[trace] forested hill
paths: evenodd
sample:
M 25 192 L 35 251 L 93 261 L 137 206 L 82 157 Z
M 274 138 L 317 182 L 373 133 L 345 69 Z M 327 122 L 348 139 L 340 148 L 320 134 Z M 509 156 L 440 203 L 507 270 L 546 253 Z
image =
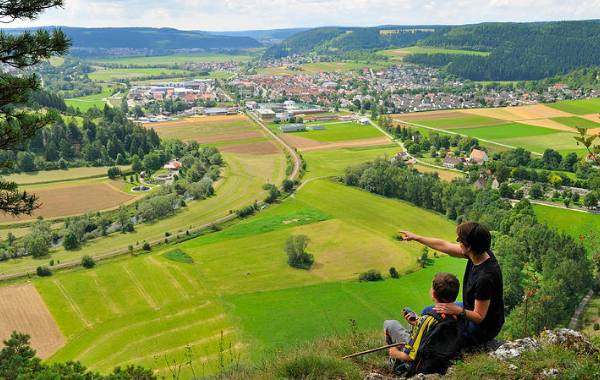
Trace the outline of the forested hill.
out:
M 382 26 L 369 28 L 347 27 L 325 27 L 317 28 L 295 34 L 285 40 L 280 44 L 270 47 L 265 54 L 265 58 L 279 58 L 294 54 L 304 54 L 312 52 L 323 54 L 345 52 L 354 50 L 377 49 L 384 49 L 390 47 L 401 47 L 411 45 L 422 39 L 448 28 L 441 26 Z
M 228 36 L 199 31 L 184 31 L 171 28 L 92 28 L 60 27 L 71 39 L 73 43 L 71 54 L 79 54 L 100 49 L 108 50 L 113 49 L 150 50 L 161 51 L 184 49 L 239 49 L 260 47 L 261 45 L 256 39 L 246 36 Z M 8 32 L 22 32 L 24 29 L 9 29 Z
M 568 72 L 578 68 L 600 65 L 600 20 L 576 21 L 529 23 L 490 23 L 453 27 L 443 32 L 431 35 L 417 43 L 418 45 L 445 48 L 475 50 L 490 52 L 489 56 L 434 54 L 415 54 L 406 59 L 411 62 L 435 66 L 445 66 L 450 73 L 474 80 L 518 80 L 539 79 Z

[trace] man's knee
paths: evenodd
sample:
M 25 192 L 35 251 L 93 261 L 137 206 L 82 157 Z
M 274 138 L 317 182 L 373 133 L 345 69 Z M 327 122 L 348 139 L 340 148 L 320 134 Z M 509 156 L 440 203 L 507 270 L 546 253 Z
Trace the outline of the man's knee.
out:
M 397 329 L 398 326 L 400 326 L 400 323 L 396 320 L 385 320 L 383 324 L 384 331 L 387 333 L 390 331 Z

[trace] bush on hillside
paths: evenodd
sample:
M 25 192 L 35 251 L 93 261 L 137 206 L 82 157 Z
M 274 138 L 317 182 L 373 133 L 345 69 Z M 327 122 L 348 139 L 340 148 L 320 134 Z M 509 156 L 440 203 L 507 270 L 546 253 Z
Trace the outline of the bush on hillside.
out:
M 110 167 L 107 172 L 108 177 L 113 180 L 121 176 L 122 174 L 121 170 L 117 167 Z
M 78 238 L 76 234 L 71 230 L 67 230 L 63 238 L 63 247 L 67 250 L 74 250 L 79 248 L 80 247 L 80 243 Z
M 88 255 L 84 255 L 82 258 L 82 259 L 81 263 L 83 267 L 89 269 L 93 268 L 96 264 L 95 260 L 90 256 Z
M 36 268 L 36 273 L 38 276 L 43 277 L 51 276 L 52 274 L 51 270 L 47 267 L 44 266 L 40 266 Z
M 359 281 L 371 282 L 372 281 L 379 281 L 383 280 L 383 278 L 380 272 L 373 269 L 370 270 L 359 275 Z
M 390 277 L 393 278 L 399 278 L 399 274 L 395 267 L 391 267 L 389 270 Z
M 310 268 L 314 262 L 314 256 L 306 252 L 306 249 L 310 241 L 310 239 L 305 235 L 295 235 L 289 237 L 286 242 L 285 251 L 288 256 L 288 264 L 294 268 L 303 269 L 310 269 Z
M 147 251 L 151 251 L 151 246 L 148 242 L 144 242 L 143 247 L 144 250 Z
M 283 187 L 284 192 L 289 193 L 293 190 L 294 186 L 294 182 L 293 181 L 289 179 L 285 179 L 282 184 L 282 189 Z

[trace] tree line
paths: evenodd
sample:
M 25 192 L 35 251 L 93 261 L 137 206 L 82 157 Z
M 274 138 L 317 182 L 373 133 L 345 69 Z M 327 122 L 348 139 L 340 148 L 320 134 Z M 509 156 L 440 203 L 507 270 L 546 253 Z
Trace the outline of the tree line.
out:
M 356 166 L 348 167 L 342 179 L 346 185 L 360 187 L 370 192 L 410 202 L 417 206 L 444 214 L 450 219 L 459 223 L 466 220 L 474 220 L 486 224 L 494 233 L 494 250 L 503 269 L 506 312 L 508 316 L 503 332 L 504 337 L 513 338 L 538 333 L 544 328 L 567 324 L 582 295 L 594 284 L 592 262 L 588 257 L 582 243 L 563 233 L 557 231 L 538 221 L 529 202 L 523 199 L 514 207 L 495 190 L 488 188 L 479 192 L 467 180 L 456 180 L 446 184 L 435 174 L 421 174 L 407 167 L 402 163 L 377 160 Z M 595 265 L 600 271 L 600 260 Z
M 489 56 L 454 54 L 414 54 L 404 59 L 409 62 L 438 67 L 445 67 L 449 73 L 473 80 L 532 80 L 545 78 L 567 73 L 578 68 L 600 65 L 600 24 L 594 21 L 570 21 L 568 22 L 522 23 L 487 23 L 454 27 L 445 33 L 438 33 L 419 41 L 419 45 L 490 52 Z

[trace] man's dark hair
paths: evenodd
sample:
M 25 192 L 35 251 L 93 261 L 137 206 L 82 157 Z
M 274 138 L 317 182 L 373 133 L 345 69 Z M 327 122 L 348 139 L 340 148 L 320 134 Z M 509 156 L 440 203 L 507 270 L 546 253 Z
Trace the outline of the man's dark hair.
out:
M 488 229 L 480 223 L 468 221 L 458 225 L 456 231 L 458 236 L 457 240 L 467 246 L 473 251 L 478 254 L 482 254 L 489 251 L 491 246 L 491 235 Z
M 435 298 L 442 303 L 447 303 L 454 302 L 458 296 L 460 285 L 459 281 L 456 276 L 450 273 L 440 272 L 435 275 L 432 284 L 433 289 L 435 294 Z

